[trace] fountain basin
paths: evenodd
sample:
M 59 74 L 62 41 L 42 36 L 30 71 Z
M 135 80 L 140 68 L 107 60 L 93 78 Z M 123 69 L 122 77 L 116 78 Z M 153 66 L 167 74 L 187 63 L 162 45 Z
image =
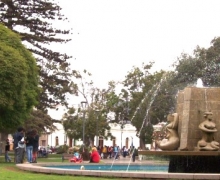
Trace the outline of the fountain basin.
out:
M 116 177 L 123 178 L 144 179 L 192 179 L 220 179 L 220 174 L 215 174 L 209 173 L 203 174 L 205 173 L 178 173 L 158 172 L 128 172 L 122 171 L 124 172 L 118 171 L 110 171 L 80 170 L 61 169 L 57 168 L 57 169 L 46 167 L 44 166 L 53 165 L 64 165 L 67 163 L 52 163 L 32 164 L 26 163 L 24 164 L 18 164 L 16 165 L 19 169 L 27 171 L 42 173 L 49 174 L 55 174 L 76 175 L 86 176 L 105 177 Z M 81 165 L 85 165 L 89 163 L 87 163 L 81 163 Z M 136 163 L 139 164 L 143 164 L 141 163 Z

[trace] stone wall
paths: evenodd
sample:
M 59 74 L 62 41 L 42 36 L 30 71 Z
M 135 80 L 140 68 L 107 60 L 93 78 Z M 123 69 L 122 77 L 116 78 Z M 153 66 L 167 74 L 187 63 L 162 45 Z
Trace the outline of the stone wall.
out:
M 179 150 L 190 150 L 188 151 L 196 150 L 197 143 L 201 138 L 201 132 L 198 128 L 199 124 L 204 120 L 203 116 L 204 112 L 209 111 L 213 112 L 213 122 L 215 122 L 217 127 L 218 131 L 215 135 L 215 140 L 219 142 L 220 142 L 220 88 L 202 88 L 192 87 L 188 87 L 178 93 L 176 112 L 179 114 L 179 120 L 178 131 L 180 139 L 180 145 Z

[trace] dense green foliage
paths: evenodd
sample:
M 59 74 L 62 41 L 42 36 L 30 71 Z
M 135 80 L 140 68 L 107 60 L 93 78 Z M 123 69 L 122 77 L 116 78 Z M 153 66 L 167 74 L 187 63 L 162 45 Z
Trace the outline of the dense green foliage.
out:
M 57 104 L 67 105 L 66 93 L 70 91 L 69 85 L 70 77 L 70 70 L 68 61 L 71 57 L 66 54 L 60 47 L 58 51 L 54 48 L 58 43 L 61 48 L 63 43 L 64 44 L 71 40 L 67 36 L 71 31 L 61 28 L 66 26 L 60 26 L 61 22 L 63 24 L 67 23 L 66 19 L 61 13 L 61 9 L 56 1 L 50 0 L 0 0 L 0 22 L 16 33 L 20 35 L 22 41 L 33 54 L 35 56 L 39 69 L 39 85 L 41 90 L 38 96 L 38 103 L 30 118 L 29 117 L 26 124 L 28 129 L 40 125 L 38 128 L 41 131 L 45 131 L 45 129 L 53 130 L 54 128 L 53 123 L 56 121 L 47 116 L 47 108 L 55 108 Z M 35 121 L 40 119 L 34 116 L 39 114 L 42 119 L 40 123 Z
M 30 113 L 33 108 L 33 106 L 37 105 L 37 99 L 39 91 L 38 84 L 38 70 L 35 59 L 29 51 L 25 47 L 21 42 L 20 38 L 14 33 L 7 28 L 0 24 L 0 130 L 10 130 L 15 128 L 23 123 Z
M 69 30 L 60 29 L 59 22 L 65 23 L 66 18 L 61 14 L 61 8 L 54 1 L 42 0 L 0 0 L 0 22 L 16 33 L 20 34 L 23 42 L 28 45 L 29 50 L 33 53 L 37 60 L 37 62 L 40 68 L 40 83 L 42 90 L 39 99 L 38 109 L 44 110 L 49 107 L 52 108 L 57 104 L 66 104 L 65 93 L 69 91 L 68 86 L 69 75 L 68 73 L 69 67 L 69 63 L 66 61 L 71 57 L 63 53 L 54 51 L 52 48 L 55 43 L 65 43 L 69 41 L 65 35 L 69 34 Z M 56 26 L 57 22 L 59 24 Z
M 194 51 L 194 52 L 193 56 L 187 55 L 188 54 L 183 54 L 180 56 L 175 64 L 175 75 L 172 81 L 172 83 L 178 84 L 179 86 L 183 87 L 189 85 L 194 85 L 197 79 L 200 78 L 202 79 L 204 86 L 208 87 L 219 86 L 220 84 L 220 38 L 216 38 L 211 41 L 211 45 L 208 49 L 197 47 Z

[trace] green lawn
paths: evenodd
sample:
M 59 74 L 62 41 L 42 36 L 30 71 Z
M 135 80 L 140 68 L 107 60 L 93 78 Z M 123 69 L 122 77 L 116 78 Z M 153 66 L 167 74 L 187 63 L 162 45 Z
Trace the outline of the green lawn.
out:
M 59 180 L 63 178 L 65 178 L 65 180 L 113 180 L 126 180 L 130 178 L 113 178 L 95 177 L 75 176 L 66 175 L 62 175 L 48 174 L 38 173 L 23 171 L 17 168 L 15 164 L 13 162 L 9 163 L 5 163 L 4 160 L 4 156 L 0 156 L 0 180 L 15 180 L 13 179 L 20 180 L 37 180 L 35 179 L 42 180 Z M 53 154 L 46 158 L 38 158 L 38 162 L 61 162 L 61 155 L 59 154 Z M 13 153 L 10 153 L 11 160 L 12 159 L 14 158 Z M 129 179 L 133 179 L 135 178 L 131 178 Z M 68 160 L 64 161 L 67 162 L 67 161 Z

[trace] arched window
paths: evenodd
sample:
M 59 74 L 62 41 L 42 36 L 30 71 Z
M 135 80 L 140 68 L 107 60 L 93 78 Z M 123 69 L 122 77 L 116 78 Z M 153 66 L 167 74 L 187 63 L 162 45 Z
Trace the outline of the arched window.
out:
M 126 148 L 128 148 L 129 140 L 128 136 L 126 139 L 125 146 L 126 144 Z
M 116 143 L 116 139 L 114 139 L 116 138 L 112 139 L 112 144 L 113 142 L 112 146 L 114 147 Z
M 99 146 L 103 146 L 104 142 L 103 141 L 103 137 L 99 137 Z

